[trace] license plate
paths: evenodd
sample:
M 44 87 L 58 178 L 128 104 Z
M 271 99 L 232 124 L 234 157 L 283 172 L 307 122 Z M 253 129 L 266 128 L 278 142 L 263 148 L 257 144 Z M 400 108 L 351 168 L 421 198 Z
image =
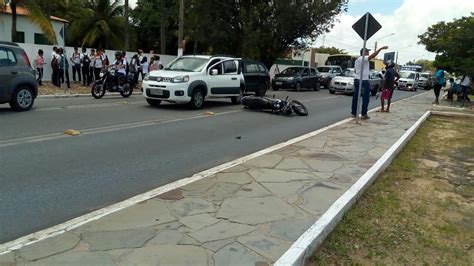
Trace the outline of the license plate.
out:
M 276 85 L 282 85 L 282 82 L 275 82 Z
M 163 90 L 159 89 L 154 89 L 150 91 L 150 94 L 153 95 L 159 96 L 163 96 L 164 92 Z

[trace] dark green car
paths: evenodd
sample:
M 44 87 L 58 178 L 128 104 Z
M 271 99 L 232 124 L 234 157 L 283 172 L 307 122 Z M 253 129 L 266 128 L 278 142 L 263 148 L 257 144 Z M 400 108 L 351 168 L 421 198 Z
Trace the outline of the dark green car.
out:
M 31 109 L 38 94 L 38 84 L 35 78 L 35 73 L 31 66 L 29 59 L 25 51 L 15 43 L 9 42 L 0 42 L 0 104 L 9 103 L 12 109 L 16 111 L 26 111 Z

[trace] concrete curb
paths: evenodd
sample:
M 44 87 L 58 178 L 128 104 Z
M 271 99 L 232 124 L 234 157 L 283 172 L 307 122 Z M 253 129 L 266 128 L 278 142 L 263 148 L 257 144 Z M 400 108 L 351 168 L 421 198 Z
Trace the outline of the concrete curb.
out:
M 362 195 L 365 191 L 389 165 L 406 144 L 414 135 L 418 129 L 426 120 L 431 115 L 431 111 L 427 111 L 395 142 L 373 166 L 335 202 L 331 206 L 305 233 L 303 233 L 300 237 L 278 260 L 274 265 L 304 265 L 305 262 L 322 243 L 325 239 L 334 229 L 343 216 Z

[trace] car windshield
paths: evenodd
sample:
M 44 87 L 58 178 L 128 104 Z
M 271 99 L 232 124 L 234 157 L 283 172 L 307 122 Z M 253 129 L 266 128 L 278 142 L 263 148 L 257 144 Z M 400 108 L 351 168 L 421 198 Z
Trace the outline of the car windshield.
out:
M 319 67 L 317 68 L 319 72 L 330 72 L 332 68 L 328 67 Z
M 341 76 L 349 77 L 353 77 L 355 76 L 355 72 L 354 69 L 348 69 L 344 70 L 341 74 Z
M 413 79 L 415 78 L 415 74 L 414 73 L 406 72 L 401 72 L 400 75 L 401 78 L 409 79 Z
M 421 74 L 421 77 L 428 79 L 429 78 L 429 74 Z
M 300 73 L 301 69 L 302 68 L 290 67 L 288 68 L 287 68 L 281 72 L 281 74 L 288 75 L 292 75 Z
M 208 59 L 195 57 L 182 57 L 172 62 L 164 68 L 164 70 L 179 71 L 181 71 L 198 72 L 202 70 L 208 61 Z

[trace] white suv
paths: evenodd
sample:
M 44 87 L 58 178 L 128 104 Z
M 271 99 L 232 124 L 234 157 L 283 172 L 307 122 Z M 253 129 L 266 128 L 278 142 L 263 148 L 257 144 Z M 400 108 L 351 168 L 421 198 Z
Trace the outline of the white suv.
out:
M 189 103 L 193 109 L 197 109 L 201 108 L 204 102 L 205 98 L 230 98 L 233 103 L 238 103 L 245 89 L 244 77 L 240 68 L 241 60 L 236 58 L 221 56 L 208 56 L 193 55 L 189 56 L 181 56 L 170 63 L 164 69 L 150 72 L 144 79 L 142 83 L 142 94 L 150 105 L 157 106 L 163 101 L 175 103 Z

